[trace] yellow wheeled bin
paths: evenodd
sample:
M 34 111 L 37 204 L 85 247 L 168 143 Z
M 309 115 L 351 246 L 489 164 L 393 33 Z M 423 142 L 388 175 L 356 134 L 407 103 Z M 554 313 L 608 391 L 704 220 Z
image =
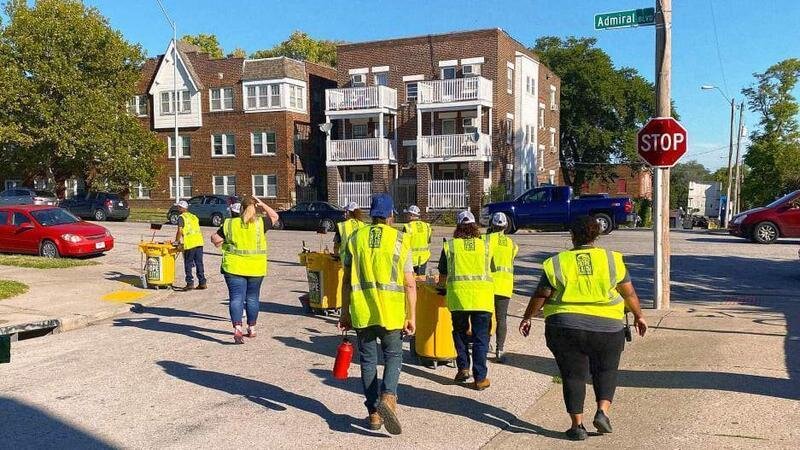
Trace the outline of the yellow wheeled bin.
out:
M 143 255 L 143 266 L 144 280 L 149 288 L 151 286 L 157 289 L 162 288 L 167 288 L 173 285 L 175 277 L 175 264 L 176 256 L 179 252 L 179 248 L 175 246 L 171 241 L 165 242 L 140 242 L 139 248 Z
M 445 296 L 438 294 L 436 285 L 428 282 L 418 282 L 417 287 L 418 298 L 416 304 L 416 330 L 412 347 L 417 357 L 422 364 L 431 363 L 435 369 L 440 363 L 448 363 L 454 361 L 457 355 L 452 334 L 453 330 L 451 315 L 447 307 Z
M 333 312 L 340 313 L 342 305 L 342 287 L 343 271 L 341 262 L 330 253 L 314 252 L 301 253 L 301 260 L 305 258 L 309 288 L 309 306 L 313 312 L 327 315 Z

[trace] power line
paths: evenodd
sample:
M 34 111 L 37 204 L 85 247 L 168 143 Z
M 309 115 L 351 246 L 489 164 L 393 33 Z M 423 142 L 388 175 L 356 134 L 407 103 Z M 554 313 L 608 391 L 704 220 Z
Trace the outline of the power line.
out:
M 713 0 L 709 0 L 711 11 L 711 15 L 714 34 L 717 54 L 721 72 L 723 83 L 726 93 L 729 93 L 723 64 L 721 54 L 716 22 L 714 9 Z

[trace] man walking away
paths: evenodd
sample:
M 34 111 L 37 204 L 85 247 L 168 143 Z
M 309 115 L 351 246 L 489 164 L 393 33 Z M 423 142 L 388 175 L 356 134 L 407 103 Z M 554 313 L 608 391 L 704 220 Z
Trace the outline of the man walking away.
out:
M 416 205 L 412 205 L 406 210 L 410 220 L 404 227 L 404 231 L 409 237 L 412 249 L 413 266 L 415 274 L 420 276 L 425 275 L 428 261 L 431 255 L 430 250 L 430 246 L 432 235 L 432 229 L 430 225 L 420 219 L 420 209 Z
M 495 315 L 497 323 L 496 335 L 495 362 L 504 363 L 503 351 L 507 333 L 507 314 L 510 301 L 513 295 L 514 283 L 514 262 L 518 252 L 518 246 L 505 234 L 508 224 L 507 216 L 501 212 L 497 212 L 492 217 L 491 224 L 486 236 L 493 255 L 491 269 L 494 286 L 494 297 Z
M 183 242 L 183 255 L 186 285 L 183 291 L 188 291 L 195 288 L 192 270 L 195 267 L 199 283 L 197 288 L 202 290 L 207 288 L 207 282 L 204 271 L 203 258 L 203 238 L 198 217 L 188 211 L 188 203 L 182 199 L 177 205 L 180 215 L 178 221 L 178 228 L 175 240 L 177 242 Z
M 384 424 L 389 434 L 398 435 L 402 430 L 397 415 L 397 389 L 402 363 L 402 332 L 412 336 L 415 331 L 416 284 L 412 265 L 410 244 L 404 234 L 391 226 L 393 219 L 393 203 L 389 194 L 377 194 L 372 198 L 370 214 L 372 218 L 372 225 L 365 226 L 355 231 L 344 248 L 342 261 L 344 268 L 342 313 L 339 324 L 340 330 L 356 329 L 362 384 L 369 416 L 368 421 L 370 430 L 379 430 Z M 383 353 L 384 365 L 383 379 L 379 382 L 377 375 L 378 352 Z

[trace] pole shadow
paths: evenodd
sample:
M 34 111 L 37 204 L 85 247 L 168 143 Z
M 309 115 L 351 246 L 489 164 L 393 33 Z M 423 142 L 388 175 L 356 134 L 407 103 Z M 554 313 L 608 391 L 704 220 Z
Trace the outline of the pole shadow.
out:
M 222 340 L 203 333 L 207 333 L 227 336 L 231 333 L 218 330 L 190 325 L 162 321 L 158 318 L 120 318 L 113 321 L 114 327 L 132 327 L 150 331 L 176 334 L 189 337 L 200 340 L 225 345 L 233 345 L 233 341 Z

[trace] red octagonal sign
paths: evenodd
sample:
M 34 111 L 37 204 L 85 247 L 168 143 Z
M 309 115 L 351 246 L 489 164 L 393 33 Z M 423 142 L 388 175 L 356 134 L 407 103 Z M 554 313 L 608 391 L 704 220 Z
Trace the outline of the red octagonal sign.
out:
M 687 131 L 679 122 L 672 118 L 651 118 L 643 128 L 637 133 L 637 148 L 639 156 L 652 167 L 672 167 L 687 151 Z

